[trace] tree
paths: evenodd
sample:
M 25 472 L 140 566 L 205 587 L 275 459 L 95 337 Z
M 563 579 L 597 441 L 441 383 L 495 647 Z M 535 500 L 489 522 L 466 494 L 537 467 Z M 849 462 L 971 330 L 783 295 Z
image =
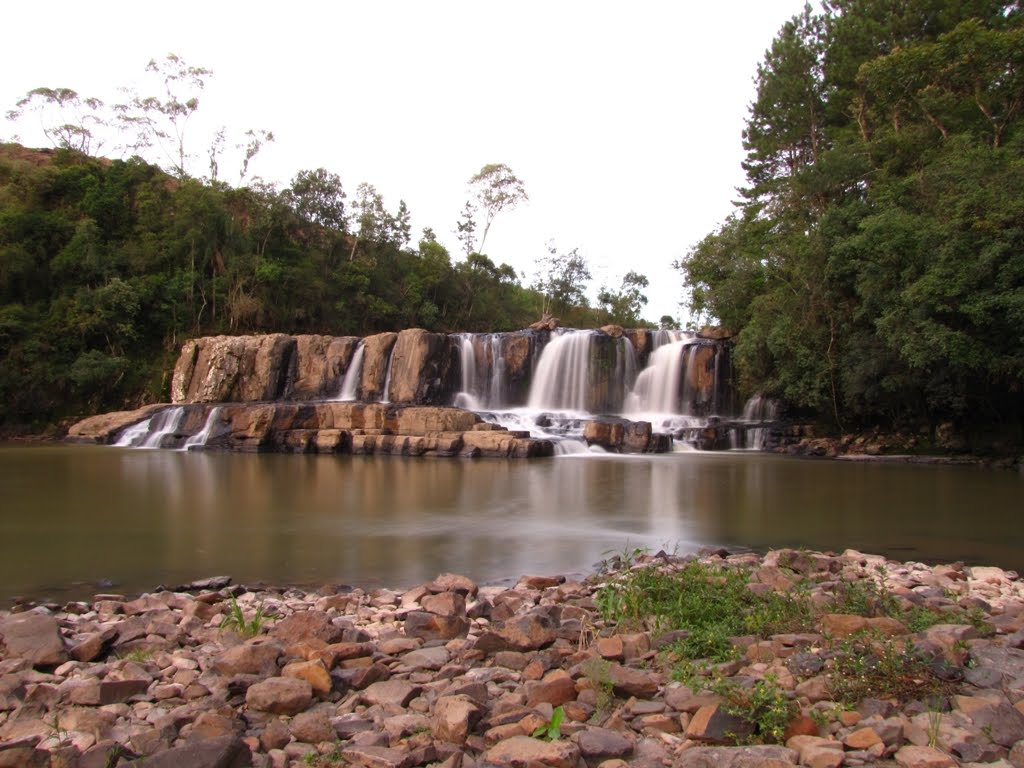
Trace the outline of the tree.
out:
M 28 112 L 38 113 L 44 135 L 57 147 L 74 150 L 87 154 L 99 150 L 105 141 L 97 130 L 109 127 L 109 119 L 103 114 L 104 104 L 100 99 L 93 97 L 80 97 L 75 90 L 63 87 L 57 88 L 40 87 L 32 90 L 22 99 L 17 102 L 16 108 L 7 113 L 7 120 L 17 121 Z
M 646 276 L 631 270 L 625 274 L 617 291 L 613 291 L 606 287 L 602 288 L 598 295 L 598 302 L 605 311 L 607 322 L 613 323 L 625 326 L 637 326 L 643 322 L 641 315 L 643 308 L 647 303 L 647 298 L 642 291 L 648 287 L 649 282 Z
M 557 312 L 564 313 L 572 308 L 589 306 L 586 294 L 586 286 L 592 277 L 586 258 L 579 253 L 578 248 L 560 254 L 554 244 L 550 243 L 548 247 L 548 255 L 539 259 L 537 263 L 538 269 L 534 288 L 543 295 L 542 314 Z
M 479 244 L 472 249 L 479 253 L 483 252 L 486 238 L 496 216 L 503 211 L 512 209 L 522 202 L 529 201 L 523 182 L 504 164 L 489 164 L 484 166 L 469 181 L 476 203 L 475 207 L 468 201 L 464 215 L 469 214 L 468 220 L 472 222 L 472 214 L 475 208 L 483 212 L 483 230 Z M 471 234 L 475 229 L 475 224 L 467 231 Z M 460 233 L 464 230 L 460 227 Z

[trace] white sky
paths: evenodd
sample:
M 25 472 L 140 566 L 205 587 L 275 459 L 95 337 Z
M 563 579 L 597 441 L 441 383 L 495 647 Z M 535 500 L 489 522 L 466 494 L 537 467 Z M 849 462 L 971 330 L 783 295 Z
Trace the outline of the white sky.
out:
M 272 129 L 278 139 L 255 159 L 251 172 L 285 186 L 298 170 L 322 167 L 340 176 L 350 198 L 361 181 L 374 184 L 392 212 L 403 198 L 413 213 L 414 236 L 430 225 L 455 259 L 463 258 L 453 230 L 467 196 L 467 180 L 486 163 L 506 163 L 524 182 L 531 202 L 496 218 L 484 250 L 497 263 L 508 262 L 531 278 L 550 240 L 563 252 L 577 246 L 592 266 L 591 295 L 605 282 L 613 288 L 630 268 L 648 276 L 646 317 L 655 321 L 666 313 L 681 319 L 681 277 L 670 265 L 733 211 L 734 189 L 743 183 L 741 135 L 758 63 L 782 24 L 803 7 L 803 0 L 735 0 L 729 4 L 658 0 L 619 2 L 561 0 L 505 2 L 240 2 L 183 0 L 171 3 L 109 2 L 88 3 L 54 0 L 45 4 L 11 3 L 4 9 L 5 40 L 0 50 L 0 114 L 35 86 L 66 87 L 113 102 L 117 87 L 144 82 L 145 63 L 173 51 L 191 65 L 212 69 L 192 133 L 194 151 L 202 156 L 212 134 L 206 126 L 225 125 L 238 136 L 248 128 Z M 0 120 L 0 138 L 19 132 L 25 143 L 43 145 L 43 138 Z

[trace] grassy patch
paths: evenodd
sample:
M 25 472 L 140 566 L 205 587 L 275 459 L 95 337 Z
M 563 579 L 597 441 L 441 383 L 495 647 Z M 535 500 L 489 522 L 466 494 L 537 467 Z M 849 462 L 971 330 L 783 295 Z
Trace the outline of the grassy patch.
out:
M 748 571 L 741 569 L 719 569 L 693 561 L 674 571 L 645 568 L 631 570 L 612 576 L 595 596 L 604 621 L 637 628 L 663 631 L 686 629 L 690 635 L 679 643 L 676 650 L 683 658 L 723 661 L 733 658 L 736 652 L 729 640 L 732 636 L 749 635 L 764 637 L 774 633 L 803 631 L 811 628 L 813 619 L 810 602 L 805 591 L 797 590 L 786 595 L 753 593 L 748 587 Z

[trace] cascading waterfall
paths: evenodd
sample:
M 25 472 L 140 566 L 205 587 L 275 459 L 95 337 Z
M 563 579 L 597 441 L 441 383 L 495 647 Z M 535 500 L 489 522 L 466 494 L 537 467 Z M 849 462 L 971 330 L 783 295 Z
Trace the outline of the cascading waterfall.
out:
M 468 410 L 477 411 L 482 409 L 483 405 L 478 397 L 477 368 L 474 339 L 472 334 L 459 334 L 460 345 L 461 388 L 454 401 L 454 405 Z
M 150 418 L 124 429 L 119 438 L 114 444 L 117 447 L 142 447 L 146 437 L 149 433 L 150 428 L 153 420 Z
M 348 368 L 345 373 L 337 400 L 340 401 L 356 401 L 358 394 L 358 390 L 361 378 L 365 349 L 365 344 L 361 341 L 358 344 Z
M 550 340 L 543 350 L 535 372 L 528 400 L 528 408 L 536 410 L 551 409 L 583 412 L 588 410 L 589 364 L 592 343 L 597 334 L 593 332 L 566 332 Z
M 389 354 L 385 378 L 382 392 L 381 393 L 380 402 L 385 404 L 390 403 L 390 387 L 392 376 L 392 370 L 394 359 L 394 348 L 393 346 Z
M 219 420 L 220 414 L 222 410 L 220 406 L 215 406 L 210 411 L 201 431 L 192 436 L 187 439 L 182 447 L 183 450 L 204 446 L 214 430 Z
M 632 392 L 626 399 L 624 410 L 625 414 L 681 414 L 681 382 L 684 375 L 684 358 L 687 348 L 685 339 L 664 344 L 655 348 L 650 357 L 647 366 L 638 376 Z
M 770 431 L 769 424 L 777 420 L 779 415 L 779 404 L 777 400 L 756 394 L 745 403 L 740 421 L 745 425 L 757 425 L 734 427 L 731 431 L 731 446 L 736 449 L 757 450 L 764 450 L 767 446 Z
M 185 411 L 183 407 L 179 406 L 166 409 L 153 417 L 149 433 L 141 444 L 142 448 L 161 448 L 164 437 L 174 434 L 177 430 Z

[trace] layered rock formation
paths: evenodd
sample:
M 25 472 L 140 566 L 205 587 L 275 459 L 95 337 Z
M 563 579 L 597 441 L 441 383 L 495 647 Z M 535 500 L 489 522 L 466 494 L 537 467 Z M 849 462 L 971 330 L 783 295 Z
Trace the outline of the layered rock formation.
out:
M 507 430 L 485 422 L 471 412 L 455 408 L 405 406 L 334 402 L 299 403 L 265 402 L 261 403 L 232 403 L 214 406 L 200 404 L 149 406 L 139 410 L 99 415 L 83 420 L 70 429 L 67 440 L 80 443 L 113 444 L 129 429 L 164 412 L 176 411 L 172 428 L 162 433 L 154 447 L 177 449 L 187 447 L 190 438 L 205 432 L 203 449 L 251 452 L 265 451 L 336 454 L 384 454 L 417 456 L 530 458 L 554 454 L 551 441 L 530 438 L 528 433 Z

